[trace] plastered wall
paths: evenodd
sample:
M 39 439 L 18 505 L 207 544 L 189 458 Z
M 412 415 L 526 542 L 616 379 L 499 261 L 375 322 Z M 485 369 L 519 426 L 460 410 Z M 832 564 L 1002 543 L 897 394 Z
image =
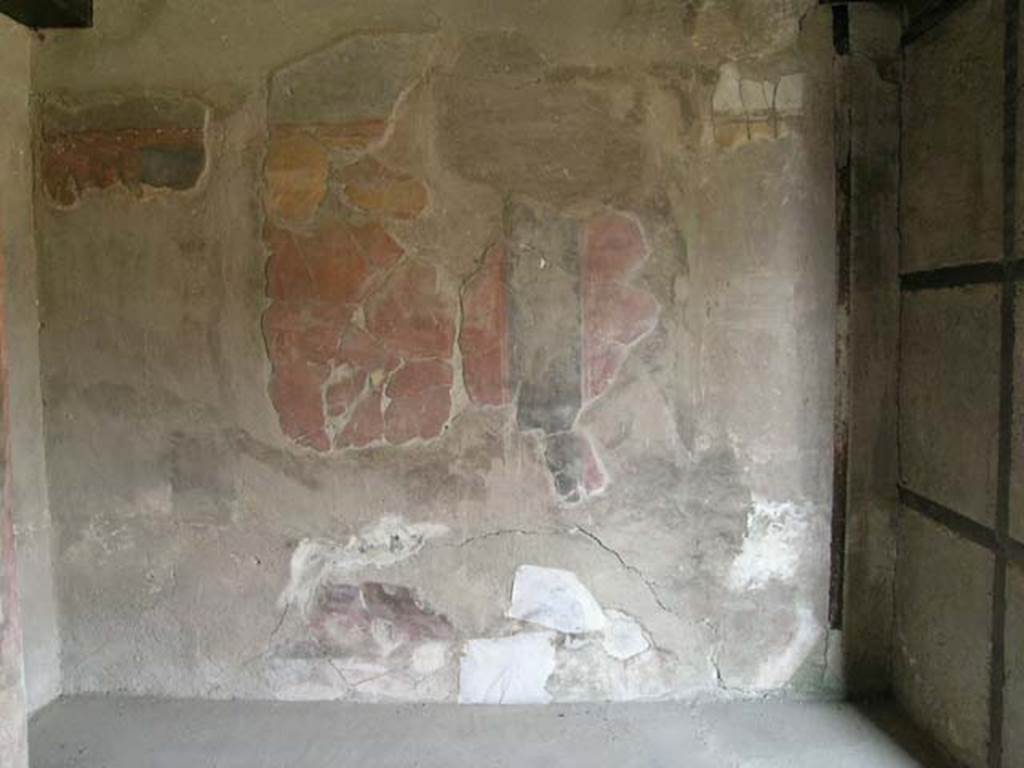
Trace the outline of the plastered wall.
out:
M 749 695 L 772 690 L 823 695 L 834 689 L 826 624 L 834 346 L 834 179 L 831 15 L 810 2 L 405 3 L 127 3 L 97 3 L 95 30 L 47 33 L 36 55 L 37 189 L 42 375 L 66 691 L 295 699 L 442 700 L 495 703 Z
M 902 510 L 897 555 L 893 673 L 895 692 L 908 711 L 964 766 L 1024 766 L 1022 665 L 1021 602 L 1020 396 L 1018 205 L 1017 39 L 1020 33 L 1017 3 L 970 1 L 924 28 L 912 24 L 904 36 L 905 79 L 902 126 L 900 383 L 899 390 L 899 443 Z

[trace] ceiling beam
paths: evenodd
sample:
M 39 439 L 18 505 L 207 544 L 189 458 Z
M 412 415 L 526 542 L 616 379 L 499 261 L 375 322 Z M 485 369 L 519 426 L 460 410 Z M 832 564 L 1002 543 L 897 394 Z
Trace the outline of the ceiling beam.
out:
M 39 29 L 48 28 L 76 28 L 91 27 L 93 22 L 93 0 L 0 0 L 0 12 L 28 27 Z

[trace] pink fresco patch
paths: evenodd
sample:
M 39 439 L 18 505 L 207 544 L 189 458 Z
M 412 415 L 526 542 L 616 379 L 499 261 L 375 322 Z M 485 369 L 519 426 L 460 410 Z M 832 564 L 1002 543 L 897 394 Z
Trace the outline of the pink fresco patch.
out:
M 614 379 L 628 355 L 628 347 L 654 328 L 660 311 L 658 303 L 652 294 L 645 289 L 631 284 L 631 278 L 649 255 L 639 225 L 631 218 L 621 214 L 611 213 L 594 217 L 585 226 L 582 272 L 584 399 L 591 400 L 601 395 Z
M 508 316 L 508 298 L 505 280 L 505 249 L 498 244 L 488 251 L 479 270 L 467 281 L 463 296 L 463 322 L 459 341 L 463 359 L 464 382 L 470 399 L 479 405 L 503 405 L 509 403 Z
M 385 437 L 390 444 L 401 444 L 417 438 L 426 439 L 439 435 L 448 419 L 451 406 L 452 368 L 448 363 L 436 360 L 425 360 L 408 363 L 391 377 L 386 392 L 390 400 L 385 413 Z

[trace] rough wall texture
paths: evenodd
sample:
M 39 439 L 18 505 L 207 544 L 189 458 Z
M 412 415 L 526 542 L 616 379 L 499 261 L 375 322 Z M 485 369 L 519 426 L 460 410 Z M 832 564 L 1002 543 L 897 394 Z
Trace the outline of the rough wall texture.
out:
M 837 167 L 847 166 L 849 190 L 849 229 L 837 224 L 838 236 L 849 240 L 849 299 L 837 323 L 840 352 L 846 342 L 846 370 L 837 370 L 838 386 L 846 386 L 848 439 L 845 447 L 847 476 L 845 589 L 843 619 L 843 667 L 847 691 L 861 696 L 889 690 L 891 671 L 895 522 L 898 510 L 896 437 L 899 306 L 898 165 L 901 80 L 900 36 L 902 27 L 899 8 L 866 3 L 849 5 L 849 53 L 837 58 L 837 127 L 845 121 L 849 144 L 847 153 L 837 145 Z M 844 417 L 839 399 L 836 420 Z
M 60 693 L 60 662 L 56 596 L 52 563 L 53 539 L 47 492 L 40 382 L 37 264 L 34 237 L 32 154 L 29 84 L 30 44 L 24 31 L 10 24 L 4 26 L 5 57 L 0 65 L 4 74 L 2 138 L 2 209 L 7 277 L 5 298 L 7 303 L 6 331 L 11 363 L 9 372 L 11 459 L 11 495 L 18 541 L 18 562 L 21 586 L 27 693 L 30 710 L 38 709 Z
M 1018 725 L 1024 721 L 1024 566 L 1018 563 L 1010 565 L 1008 570 L 1007 597 L 1008 612 L 1006 626 L 1006 672 L 1007 678 L 1005 699 L 1004 752 L 1006 768 L 1022 768 L 1024 764 L 1024 731 Z
M 902 151 L 903 173 L 908 182 L 902 187 L 901 208 L 906 218 L 919 224 L 902 234 L 902 258 L 905 271 L 999 259 L 1002 254 L 1002 146 L 1003 44 L 1004 30 L 1001 1 L 995 0 L 966 3 L 964 11 L 953 15 L 946 23 L 908 48 L 905 87 L 905 141 Z
M 42 341 L 51 501 L 58 530 L 66 690 L 184 695 L 524 702 L 729 695 L 778 690 L 824 692 L 833 337 L 831 18 L 809 2 L 590 2 L 533 4 L 371 3 L 268 5 L 110 2 L 99 5 L 95 33 L 50 35 L 38 55 Z
M 1021 393 L 1012 394 L 1014 365 L 1019 375 L 1021 359 L 1011 348 L 1015 287 L 996 262 L 1019 255 L 1013 236 L 1014 190 L 1005 183 L 1015 120 L 1003 121 L 1005 77 L 1017 70 L 1003 45 L 1008 21 L 1018 20 L 999 1 L 974 0 L 961 6 L 905 48 L 905 93 L 902 122 L 901 269 L 905 276 L 902 295 L 899 406 L 900 483 L 905 490 L 897 558 L 896 621 L 893 667 L 894 690 L 907 709 L 964 766 L 1019 765 L 1020 689 L 1016 684 L 1019 656 L 1015 599 L 1020 599 L 1008 537 L 1020 505 L 1012 486 L 1011 460 L 1018 451 L 1011 430 L 1012 412 L 1020 412 Z
M 907 509 L 902 520 L 897 587 L 898 616 L 894 661 L 894 679 L 901 701 L 920 723 L 937 736 L 958 761 L 971 766 L 986 766 L 989 732 L 988 710 L 993 557 L 988 551 L 962 539 Z
M 31 201 L 30 177 L 23 172 L 30 147 L 28 126 L 30 37 L 27 32 L 0 17 L 0 116 L 0 236 L 0 768 L 27 768 L 26 704 L 17 551 L 15 544 L 14 493 L 10 388 L 9 378 L 12 325 L 8 320 L 8 282 L 11 278 L 10 262 L 25 255 L 24 244 L 31 236 L 28 213 Z

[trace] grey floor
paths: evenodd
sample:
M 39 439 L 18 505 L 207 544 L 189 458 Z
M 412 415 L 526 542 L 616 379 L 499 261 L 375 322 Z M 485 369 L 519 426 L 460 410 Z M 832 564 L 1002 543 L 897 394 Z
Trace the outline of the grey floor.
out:
M 586 766 L 590 768 L 672 767 L 701 768 L 887 768 L 942 765 L 932 757 L 925 757 L 911 732 L 900 725 L 894 713 L 882 707 L 866 712 L 844 704 L 800 703 L 747 703 L 554 706 L 541 708 L 488 708 L 427 705 L 284 704 L 252 702 L 169 701 L 112 698 L 80 698 L 60 700 L 33 718 L 30 727 L 31 768 L 244 768 L 466 768 Z

